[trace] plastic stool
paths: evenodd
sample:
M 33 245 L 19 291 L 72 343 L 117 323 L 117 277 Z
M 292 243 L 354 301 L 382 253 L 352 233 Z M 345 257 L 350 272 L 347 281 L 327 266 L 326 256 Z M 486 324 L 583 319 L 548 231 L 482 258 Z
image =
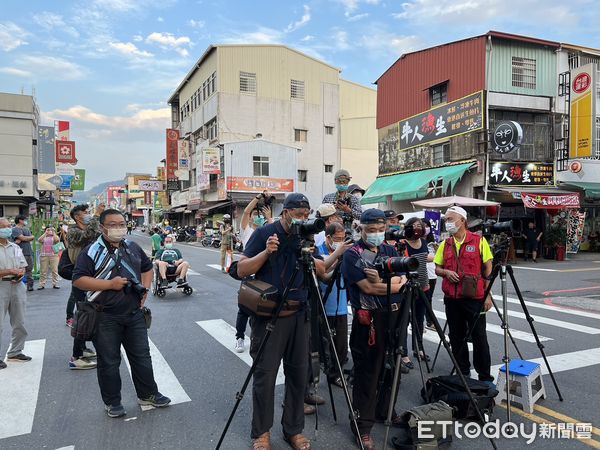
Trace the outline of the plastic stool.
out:
M 511 360 L 509 366 L 509 376 L 510 386 L 509 391 L 511 404 L 514 402 L 522 405 L 524 411 L 531 413 L 534 411 L 534 404 L 541 398 L 546 398 L 546 394 L 540 367 L 539 363 L 521 360 Z M 496 401 L 506 400 L 506 373 L 505 367 L 503 364 L 499 370 L 497 381 L 497 389 L 499 393 Z

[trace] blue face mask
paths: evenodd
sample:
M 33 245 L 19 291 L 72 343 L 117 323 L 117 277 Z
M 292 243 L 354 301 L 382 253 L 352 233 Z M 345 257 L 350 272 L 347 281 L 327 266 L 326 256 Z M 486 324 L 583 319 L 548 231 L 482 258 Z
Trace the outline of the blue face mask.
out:
M 256 216 L 258 217 L 254 218 L 253 223 L 258 226 L 263 226 L 266 221 L 266 219 L 265 218 L 261 216 Z
M 336 187 L 337 191 L 342 192 L 346 192 L 348 190 L 349 186 L 346 184 L 347 185 L 341 184 L 336 184 Z
M 385 232 L 376 232 L 374 233 L 367 233 L 366 236 L 366 242 L 373 246 L 379 247 L 384 241 L 385 236 Z
M 401 226 L 399 225 L 390 225 L 389 228 L 391 230 L 400 230 L 401 228 Z
M 0 229 L 0 239 L 7 239 L 11 237 L 12 235 L 12 229 L 10 228 L 4 228 Z
M 88 225 L 91 221 L 92 217 L 89 213 L 82 218 L 82 223 L 86 225 Z

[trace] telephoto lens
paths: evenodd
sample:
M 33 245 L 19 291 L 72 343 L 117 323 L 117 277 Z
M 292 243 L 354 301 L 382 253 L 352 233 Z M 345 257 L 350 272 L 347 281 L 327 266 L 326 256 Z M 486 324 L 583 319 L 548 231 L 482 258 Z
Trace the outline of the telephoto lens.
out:
M 291 234 L 293 234 L 305 237 L 308 236 L 313 235 L 322 231 L 325 229 L 325 221 L 320 218 L 317 218 L 309 220 L 303 222 L 291 225 Z
M 413 272 L 417 270 L 419 266 L 419 262 L 417 258 L 413 257 L 381 257 L 376 261 L 374 265 L 377 270 L 381 273 L 385 273 L 389 274 L 394 273 L 402 273 Z

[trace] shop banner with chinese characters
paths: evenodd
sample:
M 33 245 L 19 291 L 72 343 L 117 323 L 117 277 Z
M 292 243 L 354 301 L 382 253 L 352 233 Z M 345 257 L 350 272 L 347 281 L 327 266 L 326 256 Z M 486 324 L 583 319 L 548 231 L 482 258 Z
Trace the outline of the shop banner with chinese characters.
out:
M 441 237 L 441 213 L 438 211 L 425 210 L 424 217 L 425 222 L 429 224 L 431 229 L 431 233 L 435 236 L 435 242 L 439 242 Z
M 406 150 L 410 148 L 424 145 L 433 141 L 442 140 L 452 136 L 471 132 L 482 129 L 484 125 L 483 106 L 483 92 L 478 92 L 449 103 L 435 107 L 425 112 L 399 122 L 400 150 Z
M 570 90 L 569 133 L 569 159 L 593 156 L 592 155 L 594 144 L 596 113 L 596 98 L 595 93 L 597 65 L 590 63 L 572 70 L 570 76 L 571 83 Z
M 266 189 L 273 193 L 294 192 L 294 179 L 283 179 L 260 177 L 227 177 L 227 186 L 229 191 L 242 192 L 261 192 Z
M 74 171 L 75 175 L 71 181 L 71 186 L 70 186 L 73 191 L 84 191 L 85 189 L 85 173 L 86 173 L 85 169 L 74 169 Z
M 586 213 L 578 211 L 574 209 L 568 211 L 567 222 L 567 236 L 566 249 L 567 253 L 578 253 L 583 237 L 583 232 Z
M 580 208 L 580 199 L 578 193 L 566 194 L 538 194 L 521 192 L 521 198 L 525 207 L 525 208 L 536 209 L 555 209 Z
M 209 148 L 202 150 L 202 171 L 206 174 L 221 174 L 220 165 L 220 148 Z
M 178 148 L 179 134 L 178 130 L 172 129 L 166 129 L 166 172 L 168 181 L 172 181 L 177 180 L 175 173 L 178 169 Z
M 56 163 L 63 163 L 76 164 L 77 162 L 75 152 L 75 141 L 57 140 L 56 143 L 56 153 L 55 157 Z
M 225 179 L 218 179 L 217 182 L 217 190 L 218 200 L 226 200 L 227 198 L 227 193 Z
M 190 160 L 190 142 L 184 139 L 180 139 L 178 145 L 178 159 L 179 157 L 178 168 L 181 169 L 189 169 L 190 165 L 189 158 Z
M 38 174 L 55 174 L 55 131 L 54 127 L 48 126 L 38 126 Z
M 488 177 L 489 185 L 506 186 L 552 186 L 555 184 L 553 164 L 528 162 L 521 163 L 501 162 L 490 162 L 490 171 Z
M 68 121 L 57 121 L 58 136 L 57 134 L 57 136 L 58 140 L 69 141 L 70 135 L 70 122 Z

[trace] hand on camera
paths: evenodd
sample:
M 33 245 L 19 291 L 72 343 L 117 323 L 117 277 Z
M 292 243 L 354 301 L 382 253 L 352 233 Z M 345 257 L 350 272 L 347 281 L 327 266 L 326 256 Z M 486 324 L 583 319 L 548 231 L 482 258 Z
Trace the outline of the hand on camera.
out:
M 266 206 L 262 208 L 261 209 L 262 215 L 266 218 L 264 219 L 270 220 L 272 217 L 272 212 L 270 207 Z
M 127 278 L 122 277 L 118 276 L 110 280 L 111 285 L 110 288 L 112 290 L 118 291 L 123 289 L 126 286 L 128 282 Z
M 341 210 L 346 213 L 350 213 L 352 211 L 350 207 L 344 203 L 340 202 L 337 202 L 336 205 L 336 209 Z
M 273 234 L 267 239 L 266 244 L 266 250 L 269 255 L 270 255 L 277 251 L 278 249 L 279 244 L 279 240 L 276 234 Z
M 372 283 L 379 283 L 383 282 L 380 276 L 379 277 L 379 272 L 375 269 L 365 268 L 363 270 L 366 276 L 368 281 Z
M 459 276 L 456 272 L 448 270 L 446 272 L 446 278 L 450 281 L 454 283 L 458 283 L 460 281 L 460 277 Z

